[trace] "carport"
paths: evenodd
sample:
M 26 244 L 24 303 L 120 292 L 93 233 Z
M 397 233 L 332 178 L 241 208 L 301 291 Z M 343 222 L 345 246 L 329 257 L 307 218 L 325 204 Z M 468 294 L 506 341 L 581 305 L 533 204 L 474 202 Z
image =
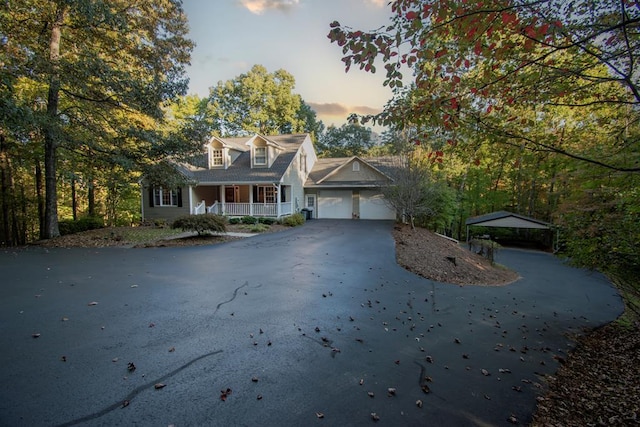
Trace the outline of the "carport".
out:
M 554 228 L 553 224 L 532 218 L 505 211 L 498 211 L 483 215 L 469 218 L 465 221 L 466 227 L 466 241 L 469 242 L 469 236 L 470 227 L 475 226 L 479 227 L 500 228 L 525 229 L 534 230 L 548 230 L 551 232 Z M 556 235 L 556 244 L 557 242 L 557 233 Z

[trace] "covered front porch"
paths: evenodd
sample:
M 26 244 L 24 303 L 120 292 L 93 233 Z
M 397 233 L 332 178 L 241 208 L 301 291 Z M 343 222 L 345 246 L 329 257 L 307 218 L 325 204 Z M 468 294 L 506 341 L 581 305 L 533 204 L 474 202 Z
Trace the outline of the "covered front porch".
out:
M 282 216 L 290 215 L 295 211 L 291 201 L 291 187 L 286 185 L 267 183 L 269 184 L 221 185 L 201 185 L 192 188 L 192 200 L 194 200 L 191 211 L 194 215 L 209 213 L 234 217 L 241 216 L 270 217 L 278 218 Z

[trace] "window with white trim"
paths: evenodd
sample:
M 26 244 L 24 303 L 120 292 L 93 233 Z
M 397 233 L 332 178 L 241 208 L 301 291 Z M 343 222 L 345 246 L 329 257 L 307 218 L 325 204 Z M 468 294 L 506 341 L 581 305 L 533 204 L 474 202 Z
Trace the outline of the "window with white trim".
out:
M 267 148 L 265 147 L 255 147 L 254 150 L 254 164 L 257 165 L 266 165 L 267 163 Z
M 165 189 L 161 187 L 154 187 L 154 206 L 178 206 L 178 196 L 176 190 L 171 190 Z
M 218 149 L 212 148 L 211 151 L 211 165 L 214 166 L 223 166 L 223 149 Z
M 271 186 L 257 186 L 257 203 L 276 203 L 277 197 L 276 199 L 277 192 L 275 187 Z
M 358 161 L 354 161 L 352 165 L 352 169 L 354 172 L 358 172 L 360 169 L 360 163 Z

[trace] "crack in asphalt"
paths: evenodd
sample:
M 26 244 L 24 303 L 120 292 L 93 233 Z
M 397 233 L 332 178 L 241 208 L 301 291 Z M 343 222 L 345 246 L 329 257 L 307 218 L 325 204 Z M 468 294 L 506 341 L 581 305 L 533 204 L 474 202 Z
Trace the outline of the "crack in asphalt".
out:
M 240 286 L 235 289 L 232 296 L 229 300 L 221 302 L 217 305 L 215 310 L 213 314 L 215 315 L 220 308 L 222 306 L 229 303 L 234 301 L 236 298 L 239 290 L 249 285 L 249 284 L 248 280 L 242 285 Z
M 144 390 L 155 386 L 155 384 L 160 383 L 182 371 L 198 361 L 203 359 L 209 357 L 222 353 L 224 350 L 217 350 L 197 357 L 188 362 L 165 375 L 138 387 L 134 389 L 123 399 L 106 407 L 99 411 L 71 421 L 58 425 L 58 427 L 63 427 L 76 425 L 82 423 L 99 418 L 116 409 L 124 407 L 124 402 L 129 402 Z

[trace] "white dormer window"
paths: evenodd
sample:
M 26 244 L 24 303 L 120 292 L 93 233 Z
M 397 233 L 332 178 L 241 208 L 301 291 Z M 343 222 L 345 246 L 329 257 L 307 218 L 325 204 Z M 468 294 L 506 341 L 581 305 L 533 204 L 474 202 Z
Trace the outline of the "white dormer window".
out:
M 254 150 L 254 164 L 257 165 L 266 165 L 267 163 L 267 148 L 265 147 L 255 147 Z
M 211 165 L 214 166 L 223 166 L 223 149 L 215 149 L 215 148 L 211 150 Z
M 355 172 L 359 172 L 360 168 L 360 163 L 358 161 L 354 161 L 352 165 L 352 171 Z

